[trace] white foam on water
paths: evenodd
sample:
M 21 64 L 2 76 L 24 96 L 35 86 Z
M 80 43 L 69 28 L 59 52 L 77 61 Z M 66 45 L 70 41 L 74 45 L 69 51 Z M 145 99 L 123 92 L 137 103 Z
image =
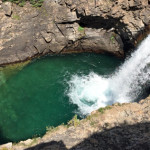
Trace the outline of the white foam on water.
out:
M 104 77 L 96 74 L 95 73 L 91 73 L 87 76 L 83 76 L 73 75 L 71 79 L 68 83 L 69 85 L 69 89 L 67 93 L 71 102 L 72 103 L 77 105 L 79 109 L 80 114 L 82 115 L 86 115 L 100 107 L 104 107 L 104 106 L 112 104 L 116 102 L 120 102 L 120 103 L 133 101 L 142 93 L 143 89 L 146 85 L 149 85 L 150 77 L 150 34 L 141 44 L 134 53 L 132 53 L 131 57 L 125 61 L 125 62 L 111 77 L 107 78 Z

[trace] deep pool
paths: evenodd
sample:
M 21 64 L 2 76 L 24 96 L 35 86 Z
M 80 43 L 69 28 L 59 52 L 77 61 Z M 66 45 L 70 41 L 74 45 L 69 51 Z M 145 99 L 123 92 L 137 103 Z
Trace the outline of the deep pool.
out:
M 11 76 L 9 75 L 9 71 L 5 72 L 5 69 L 0 72 L 0 144 L 12 141 L 15 142 L 36 136 L 43 135 L 46 131 L 46 126 L 57 126 L 63 123 L 66 123 L 74 116 L 77 109 L 77 106 L 69 102 L 69 98 L 66 96 L 65 92 L 67 91 L 68 87 L 67 81 L 70 80 L 71 76 L 75 74 L 84 75 L 88 75 L 92 71 L 101 75 L 107 75 L 113 73 L 116 67 L 120 65 L 121 60 L 111 56 L 96 54 L 88 53 L 83 54 L 75 54 L 56 56 L 49 56 L 39 59 L 33 61 L 27 65 L 22 69 L 18 71 L 14 70 L 14 73 L 11 72 Z

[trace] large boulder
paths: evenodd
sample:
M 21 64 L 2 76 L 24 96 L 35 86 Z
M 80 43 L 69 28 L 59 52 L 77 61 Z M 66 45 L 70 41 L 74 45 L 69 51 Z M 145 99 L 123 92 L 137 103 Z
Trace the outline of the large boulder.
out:
M 2 9 L 4 10 L 5 14 L 5 15 L 10 16 L 11 16 L 12 12 L 12 3 L 10 2 L 6 2 L 2 4 Z

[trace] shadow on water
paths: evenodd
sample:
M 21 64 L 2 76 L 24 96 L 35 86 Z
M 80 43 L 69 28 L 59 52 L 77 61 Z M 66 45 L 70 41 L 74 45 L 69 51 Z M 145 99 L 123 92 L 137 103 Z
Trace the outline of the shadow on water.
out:
M 82 142 L 76 145 L 69 150 L 125 150 L 123 149 L 128 150 L 146 150 L 150 149 L 150 123 L 137 123 L 139 124 L 132 125 L 128 125 L 124 124 L 120 126 L 115 127 L 110 129 L 106 129 L 102 132 L 99 132 L 95 133 L 86 139 Z M 52 142 L 44 143 L 43 143 L 27 149 L 25 150 L 56 150 L 54 149 L 61 150 L 68 150 L 63 142 L 64 141 L 55 142 L 57 141 L 50 141 Z M 69 141 L 69 136 L 68 139 Z
M 0 128 L 0 145 L 5 143 L 9 143 L 7 142 L 11 140 L 9 139 L 8 138 L 4 136 L 3 132 L 2 132 Z

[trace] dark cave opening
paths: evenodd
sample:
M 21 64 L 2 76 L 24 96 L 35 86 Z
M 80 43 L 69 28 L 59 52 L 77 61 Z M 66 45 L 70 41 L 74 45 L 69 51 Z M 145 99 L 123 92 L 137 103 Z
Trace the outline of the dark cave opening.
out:
M 78 15 L 79 18 L 80 16 L 80 20 L 78 22 L 81 27 L 85 27 L 89 28 L 100 29 L 100 28 L 109 31 L 107 32 L 112 31 L 113 31 L 120 36 L 124 44 L 124 49 L 125 53 L 127 53 L 134 48 L 133 42 L 134 40 L 134 38 L 132 34 L 128 28 L 127 29 L 127 24 L 123 24 L 125 23 L 121 22 L 121 18 L 114 18 L 112 17 L 104 18 L 100 16 L 88 16 Z

